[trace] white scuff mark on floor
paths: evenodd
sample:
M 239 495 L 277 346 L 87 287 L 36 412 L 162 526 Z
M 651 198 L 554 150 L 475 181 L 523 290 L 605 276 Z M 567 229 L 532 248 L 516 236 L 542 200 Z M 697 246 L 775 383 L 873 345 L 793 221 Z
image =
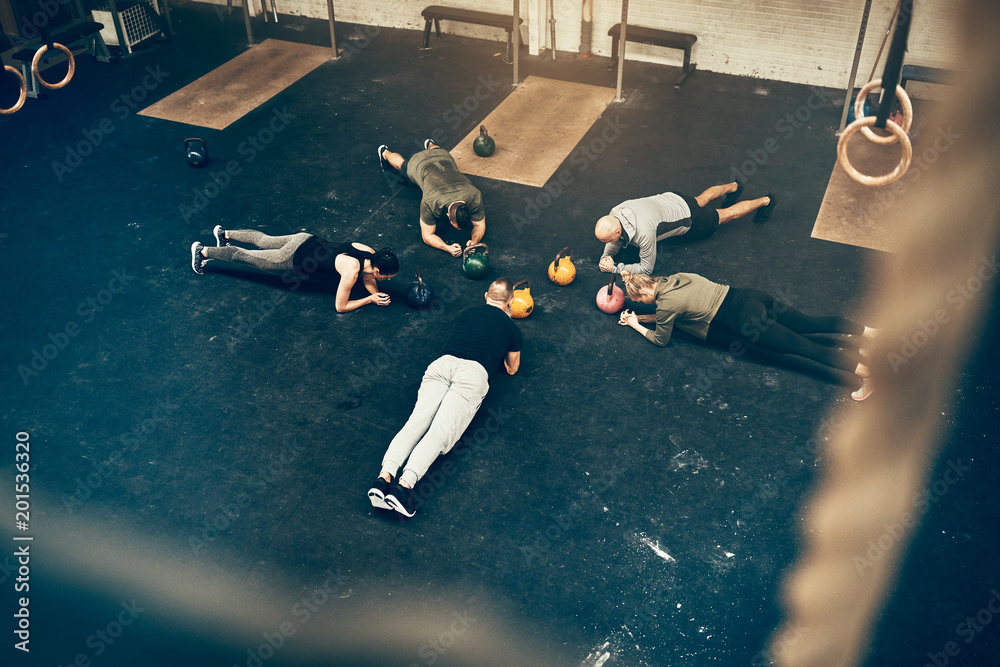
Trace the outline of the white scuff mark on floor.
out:
M 726 551 L 724 553 L 727 558 L 731 558 L 734 557 L 735 554 L 731 552 Z
M 645 536 L 641 536 L 641 542 L 652 549 L 660 557 L 669 562 L 676 562 L 676 559 L 660 547 L 658 543 Z
M 580 664 L 580 667 L 602 667 L 611 656 L 611 652 L 607 650 L 610 645 L 610 639 L 601 645 L 592 650 Z
M 700 470 L 708 467 L 708 462 L 695 451 L 686 449 L 672 457 L 670 462 L 672 470 L 676 471 L 690 466 L 691 471 L 696 474 Z

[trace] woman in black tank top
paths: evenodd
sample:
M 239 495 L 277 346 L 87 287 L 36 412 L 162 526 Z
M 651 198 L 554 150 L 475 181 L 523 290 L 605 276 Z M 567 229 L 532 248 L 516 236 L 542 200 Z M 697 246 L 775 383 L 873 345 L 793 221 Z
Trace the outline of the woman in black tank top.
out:
M 390 280 L 398 271 L 399 264 L 394 254 L 386 248 L 375 252 L 371 247 L 358 243 L 345 243 L 333 244 L 315 235 L 304 233 L 281 236 L 269 236 L 255 230 L 226 230 L 217 225 L 214 230 L 217 247 L 206 247 L 196 241 L 192 246 L 192 268 L 201 275 L 208 260 L 220 260 L 248 265 L 270 273 L 283 273 L 283 282 L 297 289 L 301 282 L 317 274 L 335 277 L 337 283 L 335 305 L 338 312 L 348 312 L 370 303 L 382 306 L 388 305 L 390 300 L 387 294 L 378 291 L 377 280 Z M 351 291 L 360 277 L 368 296 L 351 300 Z M 249 249 L 230 245 L 230 240 L 257 247 Z

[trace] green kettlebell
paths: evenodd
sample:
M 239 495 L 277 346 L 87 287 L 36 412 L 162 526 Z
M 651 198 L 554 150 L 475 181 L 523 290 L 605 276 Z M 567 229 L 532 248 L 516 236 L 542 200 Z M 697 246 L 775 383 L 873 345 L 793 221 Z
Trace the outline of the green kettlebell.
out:
M 480 130 L 480 135 L 474 140 L 473 145 L 474 152 L 481 157 L 489 157 L 495 152 L 495 141 L 488 134 L 485 126 L 481 125 Z
M 479 243 L 467 247 L 463 252 L 463 271 L 468 278 L 478 280 L 483 278 L 490 272 L 490 265 L 488 255 L 488 246 L 484 243 Z

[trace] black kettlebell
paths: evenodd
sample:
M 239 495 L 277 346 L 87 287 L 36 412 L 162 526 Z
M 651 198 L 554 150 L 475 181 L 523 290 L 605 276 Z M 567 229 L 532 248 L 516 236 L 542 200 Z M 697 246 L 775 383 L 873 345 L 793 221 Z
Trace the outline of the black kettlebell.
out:
M 416 309 L 426 308 L 429 307 L 434 298 L 434 289 L 423 281 L 418 269 L 416 275 L 417 280 L 411 284 L 407 293 L 407 300 L 410 306 Z
M 207 145 L 203 139 L 197 138 L 187 138 L 184 143 L 186 154 L 186 159 L 189 165 L 194 168 L 198 168 L 206 166 L 210 160 L 208 152 Z

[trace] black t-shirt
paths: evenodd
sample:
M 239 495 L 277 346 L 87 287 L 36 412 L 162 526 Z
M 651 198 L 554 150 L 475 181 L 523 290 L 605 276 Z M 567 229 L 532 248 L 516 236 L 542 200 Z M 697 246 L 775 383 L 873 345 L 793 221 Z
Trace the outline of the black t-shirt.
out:
M 475 361 L 479 363 L 491 374 L 497 369 L 505 358 L 508 352 L 521 350 L 522 336 L 518 327 L 504 311 L 494 306 L 484 304 L 467 308 L 459 312 L 456 316 L 442 354 Z

